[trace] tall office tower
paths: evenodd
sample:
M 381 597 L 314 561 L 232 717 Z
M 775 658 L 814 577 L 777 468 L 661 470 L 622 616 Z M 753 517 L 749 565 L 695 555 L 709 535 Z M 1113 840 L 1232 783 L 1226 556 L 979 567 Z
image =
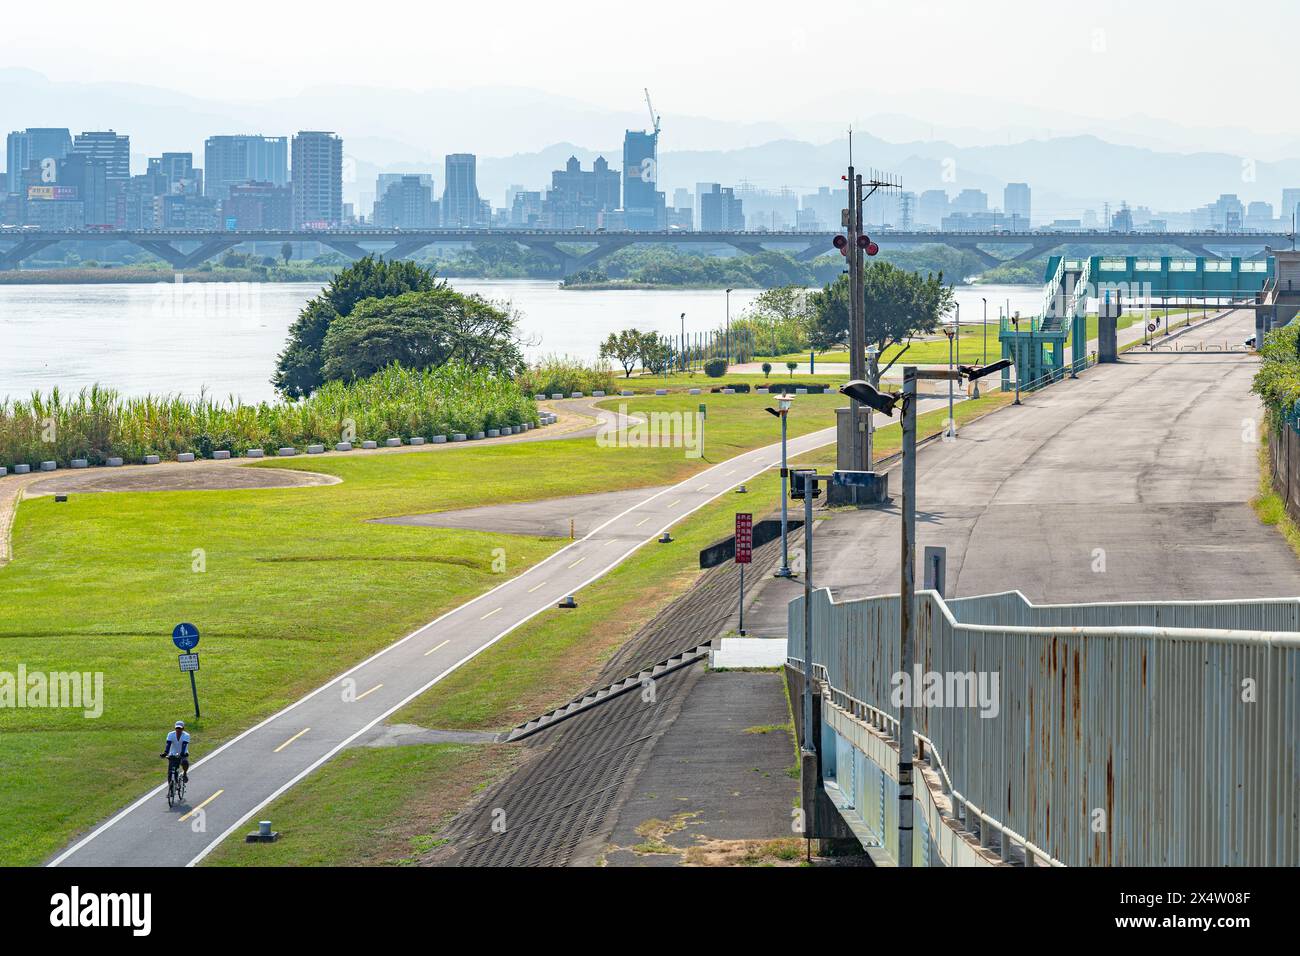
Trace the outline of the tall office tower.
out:
M 148 173 L 158 175 L 163 183 L 165 193 L 198 196 L 202 195 L 202 183 L 203 171 L 194 167 L 192 153 L 166 152 L 159 157 L 151 157 L 148 161 Z
M 268 137 L 260 135 L 220 135 L 210 137 L 205 141 L 204 162 L 205 195 L 220 202 L 226 198 L 232 185 L 257 182 L 280 186 L 289 186 L 289 145 L 286 137 Z
M 657 151 L 659 131 L 649 132 L 628 130 L 625 134 L 623 162 L 623 206 L 627 230 L 652 231 L 665 229 L 665 195 L 657 189 L 658 176 Z
M 715 184 L 699 184 L 703 191 L 700 193 L 701 213 L 700 230 L 707 232 L 736 232 L 745 230 L 745 219 L 743 201 L 736 197 L 734 189 L 721 187 Z
M 442 225 L 451 228 L 470 228 L 486 225 L 482 218 L 481 201 L 478 193 L 476 179 L 476 158 L 474 154 L 463 153 L 459 154 L 448 154 L 445 158 L 444 190 L 441 202 Z
M 1300 205 L 1300 188 L 1283 188 L 1282 193 L 1282 199 L 1280 213 L 1282 228 L 1289 231 L 1292 227 L 1294 215 L 1296 217 L 1296 222 L 1300 224 L 1300 215 L 1297 215 L 1297 210 Z
M 1008 227 L 1013 231 L 1028 230 L 1031 226 L 1031 189 L 1027 183 L 1008 183 L 1004 189 L 1004 198 L 1003 207 Z
M 603 155 L 594 160 L 592 171 L 583 171 L 577 158 L 570 156 L 564 170 L 553 171 L 552 185 L 543 205 L 544 222 L 547 228 L 593 230 L 599 227 L 605 213 L 615 210 L 619 207 L 620 179 L 618 172 L 610 169 Z
M 917 215 L 921 226 L 936 231 L 941 228 L 942 220 L 948 216 L 950 207 L 949 198 L 945 190 L 939 189 L 925 190 L 919 195 Z
M 330 228 L 338 226 L 343 220 L 342 197 L 342 139 L 330 131 L 301 131 L 292 137 L 291 150 L 292 160 L 291 179 L 293 202 L 293 218 L 295 228 Z
M 6 154 L 7 192 L 20 194 L 23 174 L 33 163 L 43 169 L 43 178 L 51 184 L 59 161 L 71 151 L 72 141 L 69 128 L 30 128 L 8 133 Z
M 988 212 L 988 195 L 982 190 L 970 188 L 962 190 L 953 200 L 951 206 L 951 212 L 974 214 Z
M 395 181 L 387 178 L 389 174 L 379 177 L 378 189 L 380 196 L 374 207 L 374 222 L 377 227 L 403 229 L 427 229 L 435 226 L 432 175 L 398 175 Z
M 110 130 L 83 132 L 75 137 L 67 161 L 76 158 L 82 162 L 71 165 L 69 177 L 79 189 L 78 197 L 83 201 L 85 225 L 117 225 L 118 199 L 130 178 L 130 156 L 129 137 Z

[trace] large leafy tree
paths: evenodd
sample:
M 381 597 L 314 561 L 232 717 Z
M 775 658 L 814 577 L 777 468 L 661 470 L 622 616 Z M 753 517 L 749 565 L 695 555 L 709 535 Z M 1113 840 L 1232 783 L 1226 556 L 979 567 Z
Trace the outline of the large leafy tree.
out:
M 951 310 L 954 300 L 953 288 L 943 282 L 943 273 L 922 275 L 896 267 L 886 261 L 868 264 L 864 272 L 865 341 L 882 355 L 898 346 L 903 346 L 883 369 L 876 366 L 870 372 L 873 384 L 878 385 L 880 378 L 901 356 L 915 336 L 934 332 L 945 314 Z M 847 276 L 841 276 L 837 281 L 809 297 L 813 315 L 809 335 L 811 346 L 820 352 L 849 345 L 849 284 Z
M 517 316 L 476 296 L 465 296 L 443 286 L 435 289 L 361 301 L 348 315 L 339 317 L 330 324 L 321 349 L 323 359 L 322 374 L 326 381 L 365 378 L 394 363 L 413 369 L 435 368 L 453 362 L 511 377 L 523 369 L 523 357 L 517 333 Z
M 285 349 L 279 354 L 272 382 L 279 392 L 290 398 L 307 396 L 324 382 L 322 348 L 328 328 L 340 317 L 349 315 L 358 303 L 368 299 L 385 298 L 412 292 L 428 292 L 449 288 L 428 269 L 408 261 L 387 261 L 368 256 L 340 270 L 321 294 L 309 301 L 291 327 Z
M 671 342 L 667 337 L 662 337 L 656 332 L 648 332 L 640 335 L 639 346 L 639 357 L 643 368 L 653 374 L 658 374 L 668 371 L 672 364 L 674 352 Z
M 633 328 L 611 333 L 600 347 L 600 358 L 616 360 L 624 369 L 626 378 L 630 378 L 631 372 L 636 366 L 641 354 L 643 333 Z

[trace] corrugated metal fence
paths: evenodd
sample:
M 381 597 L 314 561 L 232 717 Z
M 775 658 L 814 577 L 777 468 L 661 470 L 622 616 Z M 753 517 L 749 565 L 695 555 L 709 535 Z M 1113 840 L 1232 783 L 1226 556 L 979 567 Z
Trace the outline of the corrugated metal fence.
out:
M 940 703 L 916 708 L 915 731 L 934 748 L 960 797 L 1057 860 L 1069 865 L 1300 865 L 1300 602 L 1292 600 L 1032 606 L 1018 592 L 944 602 L 933 591 L 917 594 L 917 675 L 936 674 L 952 692 Z M 813 657 L 819 676 L 830 685 L 832 700 L 852 710 L 872 709 L 896 732 L 900 633 L 897 595 L 836 604 L 825 590 L 813 593 Z M 789 605 L 789 658 L 802 662 L 802 597 Z M 960 696 L 995 676 L 997 681 L 996 715 Z

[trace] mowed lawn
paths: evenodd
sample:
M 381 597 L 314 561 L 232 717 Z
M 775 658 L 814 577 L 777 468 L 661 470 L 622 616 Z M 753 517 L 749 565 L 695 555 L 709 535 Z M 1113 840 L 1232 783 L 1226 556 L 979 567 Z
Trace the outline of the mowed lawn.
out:
M 699 578 L 698 551 L 733 532 L 735 511 L 746 510 L 760 518 L 779 509 L 780 479 L 774 471 L 746 484 L 750 494 L 722 496 L 673 527 L 673 546 L 647 545 L 581 593 L 577 610 L 548 610 L 533 618 L 394 714 L 391 721 L 438 729 L 503 730 L 567 701 L 592 685 L 608 658 L 661 610 L 683 594 Z M 256 846 L 229 839 L 205 859 L 205 866 L 408 865 L 440 844 L 443 826 L 480 791 L 507 771 L 518 751 L 504 744 L 359 748 L 346 752 L 268 806 L 263 815 L 275 821 L 282 834 L 280 843 Z M 958 424 L 1002 408 L 1012 396 L 995 393 L 957 406 Z M 896 422 L 877 431 L 877 448 L 883 457 L 897 452 L 902 435 Z M 933 410 L 918 417 L 919 436 L 932 436 L 943 429 L 947 410 Z M 834 450 L 833 445 L 796 459 L 797 464 L 834 468 Z
M 253 466 L 295 468 L 338 475 L 338 485 L 283 490 L 76 494 L 58 505 L 49 496 L 22 502 L 14 525 L 14 561 L 0 571 L 0 672 L 102 672 L 105 706 L 97 720 L 66 709 L 0 708 L 0 865 L 37 863 L 162 779 L 161 739 L 176 717 L 193 718 L 188 682 L 178 669 L 170 630 L 182 620 L 201 629 L 199 690 L 204 717 L 192 721 L 198 757 L 371 653 L 503 580 L 492 568 L 494 548 L 505 548 L 509 575 L 518 573 L 563 545 L 563 541 L 462 531 L 372 524 L 371 518 L 670 483 L 779 436 L 775 420 L 763 412 L 766 395 L 629 399 L 630 410 L 684 411 L 708 403 L 705 460 L 686 458 L 681 448 L 600 448 L 592 438 L 453 448 L 420 453 L 302 459 Z M 803 396 L 790 423 L 794 436 L 829 425 L 841 397 Z

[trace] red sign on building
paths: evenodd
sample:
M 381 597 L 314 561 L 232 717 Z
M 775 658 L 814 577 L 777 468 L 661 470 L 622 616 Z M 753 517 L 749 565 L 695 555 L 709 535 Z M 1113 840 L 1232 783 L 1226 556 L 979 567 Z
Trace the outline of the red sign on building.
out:
M 737 513 L 735 524 L 735 539 L 736 545 L 735 562 L 741 564 L 747 564 L 752 562 L 752 514 L 744 513 Z

